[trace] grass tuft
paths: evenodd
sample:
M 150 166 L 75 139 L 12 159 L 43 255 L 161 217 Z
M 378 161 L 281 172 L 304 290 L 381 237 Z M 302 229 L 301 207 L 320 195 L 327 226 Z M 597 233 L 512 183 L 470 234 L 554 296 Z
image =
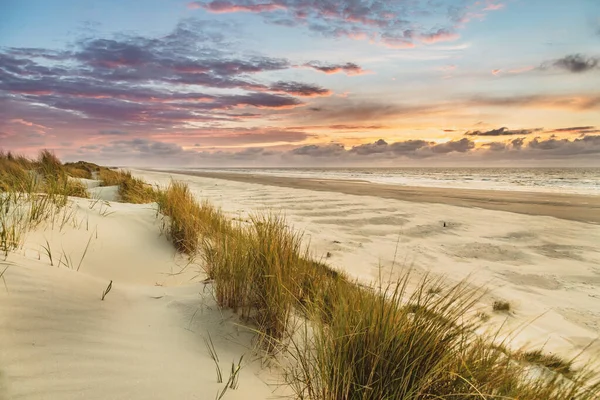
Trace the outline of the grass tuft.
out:
M 151 186 L 140 179 L 133 177 L 130 171 L 113 170 L 111 169 L 101 167 L 98 176 L 102 186 L 119 186 L 119 193 L 122 202 L 137 204 L 144 204 L 156 202 L 158 198 L 158 191 Z
M 516 354 L 518 358 L 527 362 L 543 366 L 551 370 L 567 376 L 572 376 L 574 372 L 573 369 L 573 360 L 564 360 L 564 359 L 555 354 L 546 354 L 541 351 L 543 350 L 532 350 L 534 351 L 520 352 Z
M 500 312 L 506 312 L 510 311 L 511 307 L 509 302 L 503 301 L 494 301 L 492 308 L 493 308 L 493 311 Z

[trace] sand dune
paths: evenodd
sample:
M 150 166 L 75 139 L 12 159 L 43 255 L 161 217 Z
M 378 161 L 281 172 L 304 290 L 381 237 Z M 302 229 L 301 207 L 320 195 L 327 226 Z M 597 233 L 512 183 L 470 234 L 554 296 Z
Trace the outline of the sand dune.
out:
M 149 206 L 99 202 L 90 210 L 91 200 L 76 199 L 68 214 L 73 216 L 62 228 L 58 225 L 42 227 L 29 235 L 23 250 L 0 262 L 0 271 L 8 267 L 4 274 L 6 289 L 0 286 L 0 399 L 213 399 L 225 384 L 217 382 L 215 367 L 202 339 L 211 335 L 219 357 L 224 379 L 228 380 L 231 363 L 244 355 L 238 389 L 228 391 L 223 399 L 247 399 L 250 392 L 253 398 L 264 399 L 276 396 L 276 376 L 252 360 L 252 334 L 240 327 L 232 314 L 218 309 L 211 295 L 211 287 L 199 282 L 194 265 L 184 269 L 188 261 L 175 254 L 172 246 L 161 233 L 154 209 Z M 48 239 L 53 255 L 53 266 L 42 247 Z M 111 279 L 114 285 L 103 302 L 99 298 Z
M 505 322 L 505 332 L 519 331 L 515 344 L 545 345 L 545 350 L 567 356 L 576 355 L 599 336 L 600 327 L 600 225 L 547 217 L 476 208 L 430 203 L 410 202 L 372 196 L 359 196 L 331 191 L 317 191 L 193 176 L 144 171 L 136 171 L 136 175 L 150 182 L 165 185 L 173 178 L 186 182 L 197 196 L 210 199 L 235 218 L 246 218 L 249 212 L 264 210 L 281 210 L 295 227 L 302 230 L 316 257 L 321 257 L 334 266 L 365 282 L 372 282 L 380 275 L 392 277 L 411 267 L 418 274 L 429 272 L 457 281 L 468 277 L 475 285 L 483 285 L 491 291 L 477 310 L 490 315 L 489 328 L 495 329 Z M 494 313 L 491 306 L 494 300 L 509 301 L 513 310 L 508 314 Z M 596 343 L 584 351 L 582 362 L 600 354 L 600 344 Z

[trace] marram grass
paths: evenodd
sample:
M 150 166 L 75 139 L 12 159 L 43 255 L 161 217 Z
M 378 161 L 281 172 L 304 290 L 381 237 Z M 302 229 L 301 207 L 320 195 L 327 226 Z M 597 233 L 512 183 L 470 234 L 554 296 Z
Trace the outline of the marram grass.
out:
M 388 287 L 366 288 L 353 283 L 345 276 L 310 258 L 308 251 L 302 244 L 302 236 L 292 229 L 280 215 L 269 213 L 254 215 L 247 221 L 228 222 L 221 212 L 205 203 L 198 204 L 184 184 L 171 184 L 171 196 L 163 197 L 161 208 L 167 215 L 176 216 L 178 227 L 185 221 L 190 231 L 181 237 L 190 237 L 202 256 L 207 276 L 213 280 L 216 300 L 220 306 L 233 309 L 245 320 L 253 324 L 270 354 L 284 354 L 287 380 L 297 398 L 313 400 L 446 399 L 592 400 L 600 397 L 600 384 L 586 368 L 565 374 L 557 367 L 553 372 L 545 368 L 563 364 L 553 358 L 543 357 L 534 352 L 526 353 L 500 351 L 491 338 L 475 335 L 474 330 L 482 321 L 471 310 L 482 294 L 463 283 L 451 287 L 427 278 L 415 287 L 409 285 L 408 275 Z M 196 217 L 185 216 L 186 211 L 195 213 Z

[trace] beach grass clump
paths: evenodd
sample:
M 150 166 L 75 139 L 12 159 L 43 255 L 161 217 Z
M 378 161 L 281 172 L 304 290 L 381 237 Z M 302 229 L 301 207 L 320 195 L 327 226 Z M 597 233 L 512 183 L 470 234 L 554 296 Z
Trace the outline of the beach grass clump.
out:
M 63 165 L 68 175 L 74 178 L 90 179 L 94 179 L 94 174 L 99 172 L 101 168 L 100 166 L 96 164 L 83 161 L 76 162 L 68 162 Z
M 166 222 L 167 232 L 176 247 L 179 251 L 193 256 L 200 248 L 200 240 L 212 240 L 223 233 L 232 231 L 232 222 L 216 207 L 207 201 L 198 202 L 186 184 L 181 182 L 173 181 L 166 189 L 156 190 L 156 200 L 158 204 L 158 211 L 168 218 Z M 207 267 L 207 273 L 212 280 L 210 269 Z M 209 247 L 204 246 L 206 251 L 210 251 Z
M 21 192 L 31 192 L 35 180 L 32 172 L 35 168 L 32 161 L 24 157 L 14 155 L 10 152 L 5 153 L 0 151 L 0 192 L 18 191 Z
M 289 318 L 301 289 L 303 282 L 301 270 L 305 267 L 302 250 L 302 237 L 291 229 L 280 215 L 268 213 L 251 216 L 249 223 L 240 223 L 236 225 L 229 225 L 210 236 L 203 237 L 202 250 L 208 276 L 214 280 L 216 298 L 219 305 L 239 311 L 242 317 L 254 322 L 265 341 L 266 347 L 272 349 L 275 343 L 284 336 L 288 327 Z
M 155 202 L 158 200 L 158 191 L 150 185 L 138 178 L 133 177 L 130 171 L 116 170 L 101 167 L 98 173 L 98 177 L 101 182 L 100 186 L 119 186 L 118 192 L 122 202 L 137 204 L 145 204 Z
M 541 350 L 522 351 L 517 353 L 518 358 L 529 363 L 543 366 L 551 370 L 570 377 L 574 373 L 573 366 L 573 360 L 566 360 L 555 354 L 545 353 Z
M 526 400 L 549 399 L 574 399 L 591 400 L 600 395 L 600 385 L 591 373 L 584 372 L 565 376 L 562 371 L 548 375 L 540 375 L 521 362 L 522 357 L 507 350 L 491 344 L 494 339 L 474 334 L 478 323 L 463 316 L 480 298 L 481 292 L 462 284 L 444 288 L 443 295 L 435 296 L 428 294 L 428 285 L 425 279 L 414 288 L 408 291 L 408 277 L 403 277 L 399 282 L 384 288 L 367 289 L 338 283 L 339 290 L 325 313 L 322 309 L 324 303 L 317 301 L 313 303 L 313 316 L 308 320 L 303 334 L 296 335 L 290 351 L 292 361 L 287 368 L 288 381 L 298 398 L 316 400 L 369 399 L 513 399 Z
M 423 290 L 418 290 L 411 294 L 407 292 L 408 277 L 399 282 L 382 290 L 360 288 L 337 282 L 338 292 L 333 295 L 334 301 L 329 301 L 328 311 L 322 310 L 324 302 L 317 301 L 312 304 L 315 312 L 311 322 L 311 334 L 304 337 L 304 342 L 293 347 L 302 350 L 294 354 L 294 359 L 300 361 L 290 370 L 291 384 L 299 398 L 314 399 L 402 399 L 415 398 L 434 382 L 442 366 L 450 360 L 470 326 L 461 322 L 461 317 L 477 298 L 475 293 L 467 293 L 465 288 L 460 286 L 450 289 L 440 298 L 430 296 Z
M 200 236 L 203 230 L 201 217 L 202 213 L 202 207 L 196 200 L 190 191 L 188 186 L 180 182 L 172 182 L 167 189 L 159 192 L 157 196 L 158 208 L 159 212 L 168 217 L 168 222 L 167 233 L 177 250 L 183 253 L 191 255 L 196 253 L 200 244 Z
M 42 150 L 36 160 L 31 160 L 21 156 L 14 156 L 11 152 L 6 153 L 0 152 L 0 192 L 15 192 L 31 194 L 38 193 L 43 193 L 48 195 L 54 201 L 65 204 L 68 196 L 82 197 L 86 198 L 89 197 L 86 187 L 82 183 L 75 179 L 70 178 L 64 166 L 54 153 L 48 150 Z

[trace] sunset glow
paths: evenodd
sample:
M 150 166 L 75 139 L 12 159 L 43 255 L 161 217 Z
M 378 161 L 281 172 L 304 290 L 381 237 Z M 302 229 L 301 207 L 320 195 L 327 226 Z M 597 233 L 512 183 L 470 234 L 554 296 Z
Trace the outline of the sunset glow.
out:
M 226 0 L 126 2 L 111 0 L 85 2 L 25 0 L 4 5 L 0 18 L 0 148 L 28 155 L 47 147 L 66 160 L 84 160 L 132 165 L 224 166 L 400 165 L 472 164 L 581 165 L 600 165 L 600 2 L 581 0 L 571 2 L 532 0 L 406 2 L 402 0 Z

